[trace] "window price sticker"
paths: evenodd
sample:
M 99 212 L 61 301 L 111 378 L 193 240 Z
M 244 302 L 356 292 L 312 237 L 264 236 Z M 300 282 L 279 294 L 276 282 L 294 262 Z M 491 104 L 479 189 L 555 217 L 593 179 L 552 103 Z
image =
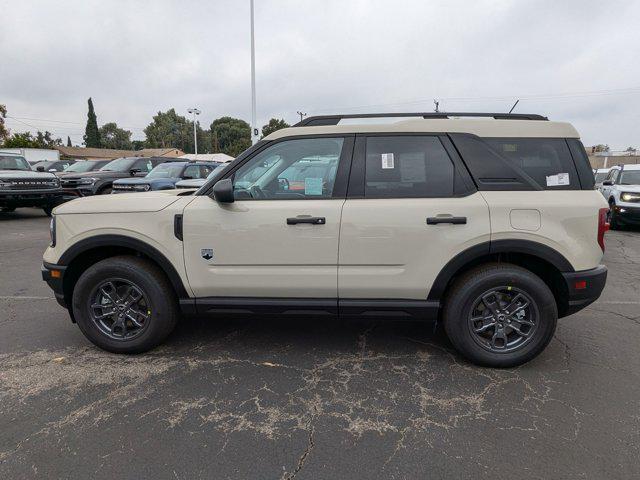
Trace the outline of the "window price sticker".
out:
M 546 176 L 546 184 L 548 187 L 557 186 L 570 185 L 569 177 L 569 173 L 561 173 L 554 175 Z
M 384 153 L 382 154 L 381 155 L 381 163 L 382 169 L 393 169 L 395 168 L 394 161 L 394 154 L 392 153 Z

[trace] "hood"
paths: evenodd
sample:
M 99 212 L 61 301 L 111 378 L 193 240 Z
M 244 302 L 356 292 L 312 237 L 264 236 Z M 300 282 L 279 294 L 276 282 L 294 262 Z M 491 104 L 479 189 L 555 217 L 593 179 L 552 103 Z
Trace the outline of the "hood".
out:
M 624 185 L 620 184 L 622 185 L 617 185 L 618 190 L 622 193 L 623 192 L 627 192 L 640 193 L 640 185 Z
M 176 187 L 181 188 L 198 188 L 205 184 L 206 183 L 206 179 L 190 179 L 188 180 L 182 180 L 176 183 Z
M 61 174 L 60 176 L 67 179 L 78 178 L 120 178 L 131 177 L 129 172 L 98 171 L 94 171 L 79 173 L 75 173 L 71 172 L 67 174 Z
M 127 178 L 123 178 L 118 180 L 113 184 L 120 185 L 132 185 L 147 184 L 151 185 L 158 184 L 171 184 L 176 182 L 178 180 L 175 178 L 166 177 L 158 178 L 136 177 L 131 177 Z
M 101 195 L 79 198 L 63 204 L 55 209 L 55 215 L 65 214 L 124 213 L 157 212 L 167 207 L 178 200 L 179 196 L 182 192 L 174 190 L 157 192 L 151 191 L 147 192 L 116 194 L 118 195 Z
M 40 172 L 29 170 L 0 170 L 0 178 L 9 179 L 17 178 L 21 179 L 26 178 L 47 179 L 56 178 L 55 174 L 48 172 Z

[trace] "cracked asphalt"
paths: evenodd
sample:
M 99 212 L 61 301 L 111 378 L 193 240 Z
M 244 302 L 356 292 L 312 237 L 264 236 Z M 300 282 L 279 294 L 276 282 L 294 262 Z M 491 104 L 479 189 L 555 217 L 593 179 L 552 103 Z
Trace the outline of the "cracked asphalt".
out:
M 25 209 L 0 217 L 0 478 L 125 478 L 186 479 L 209 478 L 257 479 L 368 478 L 502 478 L 627 479 L 640 477 L 640 231 L 608 232 L 605 262 L 610 269 L 607 287 L 600 301 L 580 313 L 561 320 L 555 338 L 543 354 L 525 366 L 506 371 L 474 367 L 457 356 L 442 334 L 418 323 L 348 322 L 335 320 L 242 318 L 213 321 L 184 320 L 163 347 L 140 356 L 119 356 L 102 352 L 87 342 L 40 278 L 41 255 L 48 242 L 48 219 L 37 210 Z

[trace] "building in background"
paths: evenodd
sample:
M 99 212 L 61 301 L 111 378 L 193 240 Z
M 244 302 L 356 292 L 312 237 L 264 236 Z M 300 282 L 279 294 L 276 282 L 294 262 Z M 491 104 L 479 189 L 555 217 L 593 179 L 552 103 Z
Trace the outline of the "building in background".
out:
M 184 154 L 179 157 L 190 160 L 207 161 L 212 161 L 216 162 L 223 163 L 230 161 L 235 158 L 231 156 L 223 153 L 215 153 L 211 154 Z
M 144 149 L 138 150 L 122 150 L 98 148 L 72 147 L 60 146 L 56 148 L 61 157 L 79 159 L 112 159 L 124 157 L 165 157 L 176 158 L 185 154 L 181 149 L 170 148 Z

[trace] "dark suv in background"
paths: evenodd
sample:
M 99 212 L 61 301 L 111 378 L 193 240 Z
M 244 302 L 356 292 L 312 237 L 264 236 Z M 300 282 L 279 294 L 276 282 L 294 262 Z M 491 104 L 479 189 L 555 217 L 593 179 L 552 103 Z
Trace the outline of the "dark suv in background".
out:
M 73 159 L 66 159 L 68 160 L 45 161 L 41 161 L 36 163 L 32 165 L 33 170 L 41 172 L 50 172 L 54 173 L 66 171 L 67 168 L 77 162 Z
M 153 190 L 165 190 L 174 189 L 176 182 L 181 180 L 198 179 L 205 179 L 220 163 L 216 162 L 196 161 L 177 161 L 170 160 L 157 166 L 143 178 L 126 178 L 117 180 L 113 182 L 112 193 L 143 192 Z
M 74 175 L 63 175 L 61 184 L 66 197 L 79 197 L 104 194 L 110 194 L 112 190 L 112 185 L 114 181 L 122 178 L 133 177 L 144 177 L 156 166 L 168 160 L 168 158 L 160 157 L 123 157 L 111 161 L 96 171 L 91 171 Z

